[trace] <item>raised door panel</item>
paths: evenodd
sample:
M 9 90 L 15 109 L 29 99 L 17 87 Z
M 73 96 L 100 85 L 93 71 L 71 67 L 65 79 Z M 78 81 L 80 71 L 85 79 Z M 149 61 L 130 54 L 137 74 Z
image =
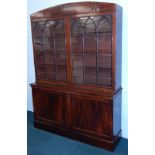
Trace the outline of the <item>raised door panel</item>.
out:
M 72 76 L 72 80 L 73 84 L 83 84 L 100 86 L 107 87 L 112 87 L 112 15 L 110 14 L 106 14 L 102 15 L 94 16 L 74 17 L 70 19 L 71 27 L 71 40 L 70 42 L 71 46 Z
M 65 125 L 65 112 L 64 114 L 65 108 L 64 110 L 65 104 L 65 96 L 64 94 L 54 93 L 50 94 L 45 92 L 41 90 L 35 89 L 33 89 L 33 99 L 34 107 L 35 117 L 40 120 L 47 122 L 56 124 L 57 125 Z
M 78 96 L 72 96 L 71 99 L 71 112 L 72 124 L 71 122 L 72 129 L 88 134 L 109 137 L 110 130 L 109 127 L 109 104 L 105 102 L 101 102 L 90 99 L 88 99 Z
M 33 39 L 35 55 L 36 76 L 37 80 L 47 80 L 62 81 L 66 82 L 67 80 L 67 74 L 66 55 L 66 51 L 65 38 L 66 40 L 65 31 L 65 25 L 64 20 L 60 19 L 56 19 L 58 20 L 52 20 L 41 22 L 32 22 Z

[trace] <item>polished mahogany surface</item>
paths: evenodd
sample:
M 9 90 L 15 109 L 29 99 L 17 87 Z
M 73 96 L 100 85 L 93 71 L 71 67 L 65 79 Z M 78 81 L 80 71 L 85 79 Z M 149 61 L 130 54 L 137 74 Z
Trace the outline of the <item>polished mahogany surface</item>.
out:
M 35 126 L 58 134 L 72 138 L 94 145 L 111 150 L 113 150 L 120 139 L 121 133 L 121 57 L 122 43 L 121 38 L 122 26 L 122 10 L 120 6 L 112 3 L 90 2 L 77 2 L 75 3 L 68 3 L 45 9 L 31 15 L 31 20 L 34 58 L 36 81 L 32 86 L 35 122 Z

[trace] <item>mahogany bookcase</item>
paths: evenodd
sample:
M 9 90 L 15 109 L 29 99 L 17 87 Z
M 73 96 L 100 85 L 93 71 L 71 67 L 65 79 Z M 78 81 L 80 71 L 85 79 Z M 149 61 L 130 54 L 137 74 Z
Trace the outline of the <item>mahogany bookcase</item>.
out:
M 34 58 L 36 82 L 32 84 L 34 115 L 34 123 L 35 127 L 68 137 L 90 144 L 104 148 L 109 150 L 113 150 L 120 139 L 121 135 L 121 96 L 122 92 L 121 81 L 122 27 L 122 10 L 120 6 L 112 3 L 90 2 L 79 2 L 75 3 L 68 3 L 45 9 L 31 15 L 31 21 Z

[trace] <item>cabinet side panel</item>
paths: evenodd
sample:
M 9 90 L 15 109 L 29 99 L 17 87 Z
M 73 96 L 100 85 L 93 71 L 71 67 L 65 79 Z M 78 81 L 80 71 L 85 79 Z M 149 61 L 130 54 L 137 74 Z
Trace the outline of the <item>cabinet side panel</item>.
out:
M 118 92 L 120 93 L 116 95 L 113 97 L 113 135 L 116 136 L 121 130 L 121 114 L 122 100 L 122 92 Z
M 122 77 L 121 79 L 122 71 L 122 9 L 121 7 L 117 7 L 116 16 L 116 65 L 115 63 L 116 67 L 115 86 L 115 90 L 119 89 L 121 87 L 121 83 Z

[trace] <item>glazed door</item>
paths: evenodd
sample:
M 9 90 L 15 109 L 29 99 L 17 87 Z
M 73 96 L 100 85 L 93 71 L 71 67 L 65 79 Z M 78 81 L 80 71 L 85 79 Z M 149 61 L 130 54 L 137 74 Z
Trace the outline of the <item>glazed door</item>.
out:
M 56 125 L 64 126 L 65 124 L 65 103 L 66 105 L 65 99 L 65 95 L 63 93 L 59 93 L 55 92 L 50 93 L 39 89 L 33 88 L 33 100 L 34 108 L 35 118 L 38 120 L 43 121 L 48 123 L 52 123 Z
M 58 19 L 60 20 L 52 20 L 40 22 L 32 22 L 33 41 L 34 49 L 35 62 L 36 72 L 36 79 L 39 80 L 44 80 L 61 81 L 66 82 L 67 80 L 67 76 L 66 57 L 66 49 L 65 42 L 66 38 L 65 33 L 65 24 L 63 19 Z
M 108 87 L 112 87 L 112 16 L 111 14 L 107 14 L 105 15 L 91 16 L 79 17 L 75 17 L 70 19 L 71 37 L 71 43 L 70 41 L 71 46 L 72 76 L 72 83 L 75 84 L 85 84 L 101 86 Z
M 78 131 L 85 134 L 99 136 L 103 136 L 106 138 L 108 138 L 110 133 L 110 129 L 109 125 L 110 118 L 111 120 L 109 113 L 110 115 L 110 101 L 106 101 L 106 99 L 104 102 L 96 101 L 93 99 L 89 99 L 84 97 L 73 95 L 71 97 L 71 126 L 73 130 Z

